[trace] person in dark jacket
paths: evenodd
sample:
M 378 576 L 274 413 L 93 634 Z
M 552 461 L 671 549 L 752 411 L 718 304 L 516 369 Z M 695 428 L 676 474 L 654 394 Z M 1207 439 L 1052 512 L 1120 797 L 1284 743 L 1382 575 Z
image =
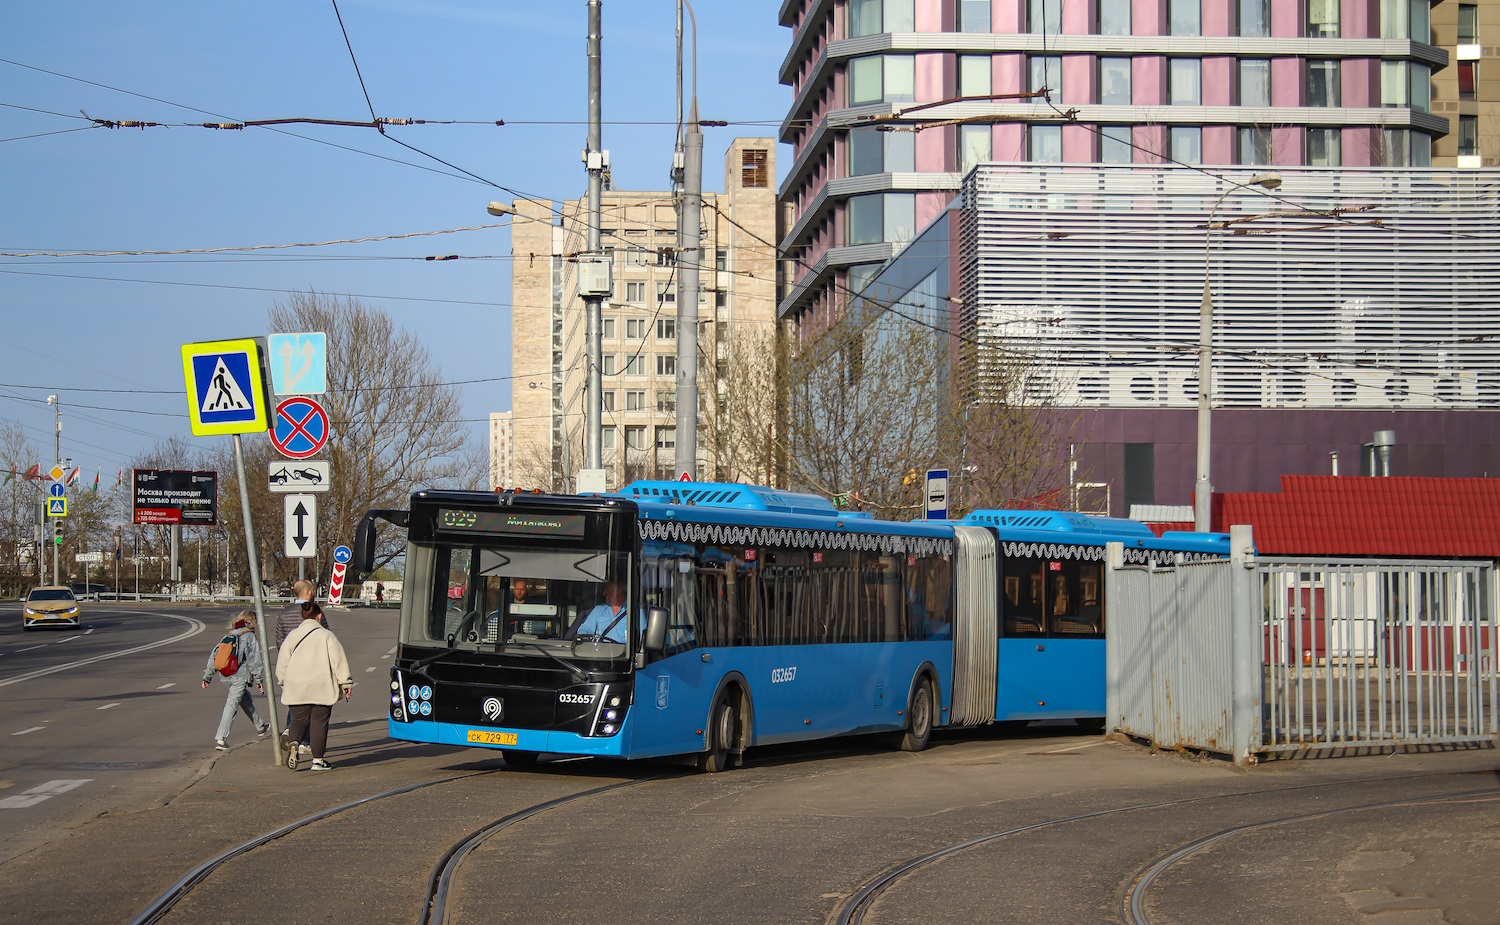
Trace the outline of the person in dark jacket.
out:
M 305 580 L 298 580 L 293 584 L 294 600 L 283 608 L 278 617 L 276 632 L 276 647 L 280 648 L 288 634 L 298 629 L 302 621 L 302 605 L 313 600 L 315 592 L 315 586 L 313 582 Z M 327 615 L 319 617 L 323 626 L 328 629 Z
M 220 643 L 215 642 L 214 649 L 210 651 L 202 682 L 203 689 L 207 689 L 213 676 L 217 676 L 229 689 L 215 738 L 215 749 L 222 751 L 228 751 L 227 737 L 237 710 L 242 710 L 254 725 L 259 736 L 269 731 L 269 723 L 264 721 L 258 712 L 249 688 L 253 683 L 258 693 L 264 693 L 264 661 L 261 656 L 260 646 L 255 634 L 256 618 L 253 610 L 243 610 L 233 621 L 228 634 L 234 638 L 239 665 L 236 674 L 224 676 L 214 667 L 215 653 Z

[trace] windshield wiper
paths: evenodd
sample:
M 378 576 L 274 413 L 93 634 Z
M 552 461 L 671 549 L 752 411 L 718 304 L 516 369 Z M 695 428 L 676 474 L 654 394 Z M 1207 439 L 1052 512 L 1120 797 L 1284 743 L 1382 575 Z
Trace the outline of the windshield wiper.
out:
M 580 680 L 588 681 L 588 674 L 581 669 L 540 645 L 536 643 L 525 641 L 507 640 L 506 646 L 514 645 L 527 646 L 540 652 L 566 668 Z

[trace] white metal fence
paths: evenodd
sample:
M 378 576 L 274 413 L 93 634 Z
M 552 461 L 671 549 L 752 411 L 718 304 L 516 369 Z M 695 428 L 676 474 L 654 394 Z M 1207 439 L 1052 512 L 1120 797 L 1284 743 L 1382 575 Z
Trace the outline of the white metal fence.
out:
M 1455 561 L 1255 558 L 1249 528 L 1234 528 L 1231 559 L 1160 567 L 1126 566 L 1113 554 L 1106 578 L 1110 605 L 1108 715 L 1111 727 L 1159 745 L 1227 753 L 1243 763 L 1256 755 L 1332 749 L 1495 742 L 1500 687 L 1497 571 L 1491 564 Z

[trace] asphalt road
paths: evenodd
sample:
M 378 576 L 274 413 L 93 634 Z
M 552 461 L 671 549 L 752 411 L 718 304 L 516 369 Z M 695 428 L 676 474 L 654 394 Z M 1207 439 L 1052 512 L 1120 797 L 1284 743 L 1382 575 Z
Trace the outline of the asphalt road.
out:
M 454 874 L 448 908 L 453 923 L 835 922 L 862 890 L 911 862 L 955 846 L 968 846 L 912 867 L 868 903 L 865 923 L 1104 923 L 1130 921 L 1124 910 L 1138 888 L 1142 915 L 1155 924 L 1304 922 L 1397 925 L 1500 922 L 1500 889 L 1491 885 L 1500 857 L 1500 759 L 1492 748 L 1268 763 L 1252 770 L 1079 733 L 1072 727 L 940 732 L 926 753 L 895 753 L 864 739 L 752 750 L 743 769 L 703 776 L 673 762 L 545 761 L 533 770 L 506 769 L 495 751 L 397 743 L 385 737 L 384 684 L 395 614 L 358 611 L 330 615 L 361 682 L 352 704 L 336 707 L 329 745 L 334 772 L 286 771 L 239 718 L 230 753 L 214 752 L 211 738 L 224 693 L 197 690 L 202 664 L 228 612 L 154 609 L 121 615 L 100 608 L 93 633 L 73 640 L 0 630 L 0 735 L 32 730 L 5 741 L 2 799 L 57 779 L 89 781 L 31 805 L 0 811 L 0 920 L 78 923 L 129 921 L 197 864 L 245 841 L 314 813 L 417 783 L 430 786 L 351 807 L 242 854 L 215 871 L 165 915 L 165 922 L 415 923 L 425 906 L 428 877 L 447 849 L 495 821 L 568 796 L 583 796 L 515 821 L 478 844 Z M 215 627 L 177 641 L 195 618 Z

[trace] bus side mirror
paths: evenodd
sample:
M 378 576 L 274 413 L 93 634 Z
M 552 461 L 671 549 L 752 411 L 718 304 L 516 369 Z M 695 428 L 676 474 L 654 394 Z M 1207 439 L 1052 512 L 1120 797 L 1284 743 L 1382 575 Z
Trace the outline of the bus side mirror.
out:
M 351 560 L 347 569 L 359 580 L 373 571 L 377 537 L 376 530 L 376 519 L 383 519 L 399 527 L 407 526 L 410 512 L 398 510 L 372 509 L 365 514 L 356 528 Z
M 652 655 L 659 655 L 664 652 L 666 644 L 666 638 L 670 617 L 669 613 L 666 609 L 658 607 L 650 607 L 647 612 L 647 621 L 643 643 L 644 651 Z

